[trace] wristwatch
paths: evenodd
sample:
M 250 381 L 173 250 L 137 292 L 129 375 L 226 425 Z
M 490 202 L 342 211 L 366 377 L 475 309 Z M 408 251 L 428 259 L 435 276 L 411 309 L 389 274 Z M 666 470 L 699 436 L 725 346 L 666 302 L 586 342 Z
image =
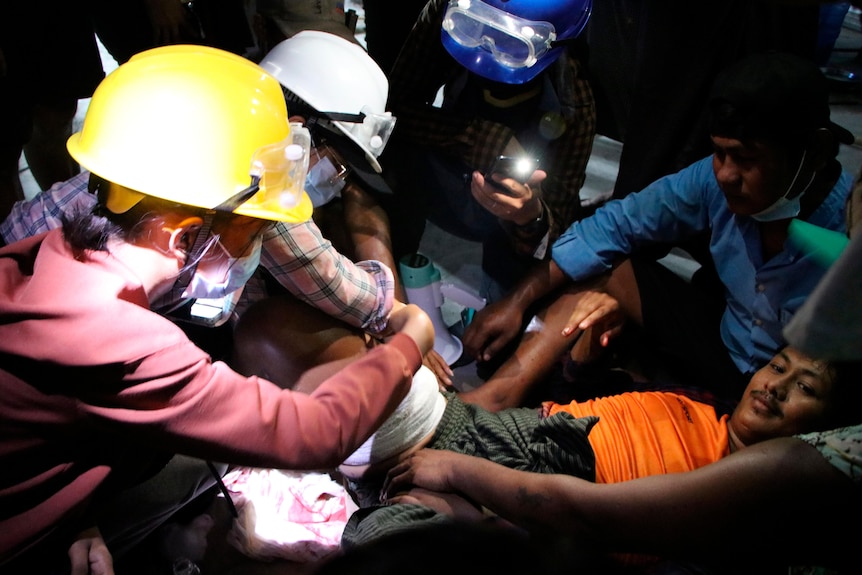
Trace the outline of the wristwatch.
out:
M 540 205 L 541 209 L 540 213 L 535 219 L 530 221 L 526 224 L 518 225 L 521 231 L 527 234 L 531 234 L 539 231 L 541 226 L 545 225 L 545 207 L 544 203 L 540 201 Z

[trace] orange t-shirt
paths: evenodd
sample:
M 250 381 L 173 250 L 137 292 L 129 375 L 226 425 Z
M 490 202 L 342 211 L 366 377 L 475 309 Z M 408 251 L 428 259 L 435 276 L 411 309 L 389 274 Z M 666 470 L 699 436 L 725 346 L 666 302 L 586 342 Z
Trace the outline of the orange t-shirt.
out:
M 589 440 L 596 454 L 596 483 L 614 483 L 652 475 L 689 471 L 716 461 L 729 454 L 727 415 L 719 417 L 711 406 L 672 392 L 630 392 L 566 405 L 549 403 L 551 415 L 563 411 L 578 417 L 593 415 L 600 416 L 600 421 L 590 430 Z

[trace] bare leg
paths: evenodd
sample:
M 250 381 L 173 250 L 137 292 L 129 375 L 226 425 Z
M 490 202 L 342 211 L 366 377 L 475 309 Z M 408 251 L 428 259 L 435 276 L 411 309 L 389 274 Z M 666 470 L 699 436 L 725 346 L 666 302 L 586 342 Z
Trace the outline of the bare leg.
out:
M 577 331 L 567 337 L 560 334 L 569 319 L 571 311 L 582 296 L 580 291 L 565 291 L 546 308 L 539 312 L 514 352 L 483 385 L 476 389 L 459 395 L 461 399 L 468 403 L 478 404 L 491 411 L 498 411 L 506 408 L 520 406 L 527 394 L 534 386 L 548 375 L 556 362 L 569 350 L 580 332 Z
M 634 270 L 630 260 L 625 260 L 614 268 L 604 289 L 619 302 L 623 311 L 628 318 L 639 325 L 643 325 L 641 302 L 640 296 L 636 279 L 634 274 Z
M 325 379 L 367 351 L 365 336 L 361 331 L 339 321 L 289 295 L 271 298 L 255 303 L 240 318 L 234 332 L 234 346 L 231 364 L 234 369 L 245 375 L 258 375 L 283 387 L 299 391 L 310 392 Z
M 539 312 L 524 334 L 520 343 L 514 352 L 483 385 L 474 390 L 462 393 L 459 397 L 466 402 L 480 405 L 491 411 L 498 411 L 505 408 L 520 406 L 531 389 L 548 376 L 555 364 L 568 352 L 578 361 L 593 361 L 604 351 L 598 340 L 605 329 L 599 324 L 585 332 L 576 329 L 568 336 L 562 336 L 563 328 L 569 324 L 572 312 L 584 296 L 584 285 L 574 285 L 562 292 L 547 308 Z M 627 259 L 613 270 L 603 289 L 618 300 L 624 314 L 635 321 L 641 322 L 640 298 L 631 264 Z M 601 284 L 590 284 L 589 289 L 598 289 Z

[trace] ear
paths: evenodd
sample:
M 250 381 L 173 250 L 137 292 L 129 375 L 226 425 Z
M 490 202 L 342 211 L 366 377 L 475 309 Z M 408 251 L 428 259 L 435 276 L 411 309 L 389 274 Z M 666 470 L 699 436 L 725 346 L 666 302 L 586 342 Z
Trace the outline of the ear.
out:
M 170 231 L 170 236 L 168 250 L 182 261 L 185 261 L 200 229 L 203 221 L 200 217 L 189 217 L 172 226 L 165 226 L 165 231 Z

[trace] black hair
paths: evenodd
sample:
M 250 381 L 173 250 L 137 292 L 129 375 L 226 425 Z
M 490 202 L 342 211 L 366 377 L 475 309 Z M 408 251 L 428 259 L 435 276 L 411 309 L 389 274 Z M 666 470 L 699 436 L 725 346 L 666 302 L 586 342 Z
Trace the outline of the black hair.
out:
M 763 114 L 754 108 L 740 107 L 726 99 L 716 98 L 709 102 L 708 113 L 708 127 L 710 135 L 734 139 L 744 142 L 762 141 L 786 151 L 792 156 L 800 157 L 803 150 L 807 149 L 811 143 L 812 133 L 796 130 L 791 126 L 774 122 L 769 114 Z M 840 150 L 838 139 L 833 136 L 830 157 L 837 157 Z
M 116 238 L 126 241 L 132 241 L 143 228 L 140 224 L 156 217 L 157 213 L 170 209 L 187 211 L 191 214 L 201 210 L 146 195 L 140 202 L 124 213 L 116 215 L 105 207 L 110 182 L 94 174 L 90 175 L 89 191 L 96 194 L 99 200 L 92 210 L 77 210 L 67 215 L 62 215 L 62 228 L 66 242 L 70 245 L 74 252 L 79 254 L 87 250 L 106 251 L 110 238 Z
M 709 109 L 709 135 L 729 138 L 747 142 L 754 140 L 766 141 L 774 145 L 778 144 L 783 148 L 804 148 L 808 135 L 796 132 L 784 125 L 777 125 L 771 121 L 769 116 L 758 113 L 757 109 L 740 107 L 727 100 L 721 99 L 715 99 L 710 102 Z

